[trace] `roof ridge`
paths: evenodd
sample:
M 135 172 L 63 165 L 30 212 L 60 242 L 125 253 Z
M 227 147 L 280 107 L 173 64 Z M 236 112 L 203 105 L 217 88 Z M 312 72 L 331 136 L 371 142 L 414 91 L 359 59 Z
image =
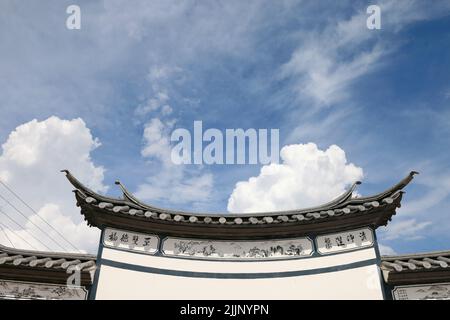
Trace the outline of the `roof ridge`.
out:
M 238 213 L 213 213 L 191 212 L 179 210 L 167 209 L 155 207 L 144 203 L 139 200 L 126 189 L 118 179 L 115 183 L 122 189 L 123 195 L 123 199 L 107 197 L 99 194 L 86 187 L 71 174 L 69 170 L 61 170 L 72 185 L 79 191 L 98 201 L 120 205 L 124 205 L 161 213 L 190 216 L 207 216 L 216 217 L 223 216 L 232 218 L 236 217 L 251 217 L 300 214 L 312 212 L 327 211 L 327 210 L 340 209 L 348 205 L 355 204 L 361 204 L 374 201 L 381 200 L 395 194 L 406 186 L 418 172 L 412 170 L 408 176 L 392 187 L 378 194 L 372 196 L 356 198 L 351 197 L 357 185 L 362 184 L 359 181 L 355 182 L 352 187 L 341 195 L 329 202 L 318 206 L 300 209 L 278 211 L 266 212 Z
M 97 255 L 89 254 L 76 253 L 56 252 L 43 251 L 23 249 L 11 248 L 0 244 L 0 253 L 3 252 L 3 253 L 30 256 L 42 256 L 56 258 L 82 259 L 83 260 L 95 260 Z
M 416 258 L 421 258 L 419 257 L 425 258 L 429 257 L 446 255 L 450 255 L 450 250 L 437 250 L 435 251 L 431 251 L 415 253 L 406 254 L 394 255 L 385 255 L 381 256 L 382 261 L 383 260 L 398 260 Z

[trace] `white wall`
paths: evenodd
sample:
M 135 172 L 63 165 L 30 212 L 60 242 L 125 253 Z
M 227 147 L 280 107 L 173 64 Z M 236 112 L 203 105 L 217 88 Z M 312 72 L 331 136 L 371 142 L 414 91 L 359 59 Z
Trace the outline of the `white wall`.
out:
M 376 259 L 375 248 L 363 249 L 326 256 L 302 258 L 278 261 L 212 261 L 154 256 L 104 248 L 100 261 L 101 265 L 95 299 L 383 299 L 380 273 L 373 259 Z M 231 279 L 215 278 L 214 273 L 222 277 L 226 274 L 230 276 L 244 277 L 264 273 L 269 277 L 260 279 Z M 178 275 L 167 275 L 167 271 Z M 294 273 L 300 273 L 294 276 L 286 276 Z M 271 277 L 276 272 L 277 277 Z M 373 261 L 369 265 L 366 261 Z

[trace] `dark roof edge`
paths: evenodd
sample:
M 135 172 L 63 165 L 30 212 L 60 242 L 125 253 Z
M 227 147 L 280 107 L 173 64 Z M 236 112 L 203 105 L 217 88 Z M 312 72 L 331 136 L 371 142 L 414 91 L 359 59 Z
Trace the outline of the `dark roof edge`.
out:
M 64 173 L 65 173 L 66 177 L 73 186 L 78 190 L 88 196 L 90 196 L 100 200 L 104 202 L 109 202 L 115 204 L 121 204 L 126 199 L 121 199 L 104 196 L 97 193 L 88 188 L 72 175 L 69 170 L 65 169 L 60 171 Z
M 44 257 L 75 260 L 79 259 L 80 260 L 96 260 L 96 256 L 91 254 L 67 253 L 55 252 L 39 251 L 35 250 L 17 249 L 4 246 L 0 244 L 0 253 L 6 253 L 12 255 L 35 256 Z
M 165 209 L 152 206 L 148 205 L 144 203 L 138 199 L 130 192 L 126 188 L 118 179 L 115 183 L 120 187 L 123 193 L 125 199 L 134 204 L 141 207 L 151 210 L 172 213 L 176 213 L 194 215 L 225 215 L 222 213 L 213 214 L 211 213 L 201 213 L 189 212 L 174 210 Z M 338 205 L 344 203 L 350 199 L 353 193 L 361 182 L 357 181 L 345 192 L 341 195 L 331 201 L 327 203 L 317 207 L 313 207 L 305 209 L 297 210 L 282 211 L 276 212 L 282 214 L 286 213 L 290 213 L 304 211 L 320 211 L 329 209 Z M 234 213 L 237 215 L 240 217 L 245 216 L 251 216 L 266 215 L 266 212 L 257 212 L 253 213 Z M 233 213 L 227 213 L 228 216 L 232 216 Z
M 381 256 L 382 261 L 386 261 L 405 260 L 417 258 L 429 258 L 439 256 L 445 256 L 450 255 L 450 250 L 441 250 L 439 251 L 433 251 L 417 253 L 406 254 L 398 255 L 385 255 Z
M 60 170 L 65 173 L 68 180 L 78 191 L 101 202 L 108 202 L 114 204 L 122 205 L 124 204 L 134 206 L 138 208 L 144 208 L 148 210 L 161 212 L 164 213 L 185 215 L 206 216 L 248 217 L 255 216 L 284 215 L 297 214 L 330 210 L 342 205 L 351 204 L 361 204 L 385 198 L 403 189 L 413 178 L 418 172 L 412 171 L 407 176 L 394 186 L 378 194 L 368 197 L 352 198 L 352 194 L 356 188 L 361 182 L 355 182 L 350 189 L 340 196 L 329 202 L 320 206 L 302 209 L 282 211 L 268 212 L 240 213 L 201 213 L 173 210 L 160 208 L 148 205 L 135 198 L 119 181 L 115 181 L 121 188 L 124 195 L 123 199 L 107 197 L 99 194 L 86 187 L 71 174 L 69 170 Z

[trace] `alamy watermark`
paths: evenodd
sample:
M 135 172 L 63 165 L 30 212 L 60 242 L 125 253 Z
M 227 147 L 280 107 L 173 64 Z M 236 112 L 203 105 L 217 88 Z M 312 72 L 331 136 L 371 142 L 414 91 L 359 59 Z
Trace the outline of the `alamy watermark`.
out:
M 80 287 L 81 283 L 81 271 L 79 267 L 75 265 L 76 266 L 69 266 L 66 271 L 67 274 L 69 274 L 68 278 L 67 276 L 66 284 L 68 288 L 75 288 Z
M 81 28 L 81 10 L 79 6 L 77 5 L 71 5 L 67 7 L 66 12 L 69 15 L 66 20 L 66 28 L 70 30 L 80 30 Z
M 66 13 L 70 15 L 66 18 L 66 25 L 67 29 L 72 30 L 81 30 L 81 10 L 80 6 L 76 5 L 69 5 L 66 9 Z M 372 30 L 377 29 L 377 30 L 381 29 L 381 9 L 379 5 L 369 5 L 366 10 L 366 13 L 369 15 L 366 21 L 366 25 L 368 29 Z
M 220 129 L 210 128 L 203 132 L 203 125 L 202 121 L 194 121 L 193 136 L 189 130 L 183 128 L 179 128 L 173 131 L 171 135 L 171 143 L 176 142 L 171 151 L 171 159 L 174 164 L 265 164 L 279 163 L 279 129 L 270 129 L 270 136 L 268 129 L 226 129 L 224 134 Z M 270 149 L 269 146 L 269 137 L 270 139 Z
M 377 29 L 377 30 L 381 29 L 381 10 L 380 6 L 376 5 L 371 5 L 367 7 L 366 12 L 369 15 L 366 21 L 366 25 L 369 30 L 373 30 Z

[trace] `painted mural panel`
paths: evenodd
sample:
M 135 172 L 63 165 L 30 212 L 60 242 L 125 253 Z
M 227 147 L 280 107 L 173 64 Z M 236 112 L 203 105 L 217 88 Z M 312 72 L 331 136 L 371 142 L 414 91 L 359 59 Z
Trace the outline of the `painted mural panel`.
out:
M 266 259 L 273 259 L 292 258 L 307 257 L 311 255 L 313 251 L 312 241 L 307 238 L 300 238 L 284 240 L 248 241 L 219 241 L 194 239 L 166 238 L 163 244 L 163 254 L 169 256 L 191 257 L 209 259 L 235 259 L 239 260 Z
M 159 240 L 158 236 L 138 233 L 108 228 L 104 231 L 103 241 L 103 245 L 107 247 L 125 250 L 138 252 L 142 253 L 153 254 L 157 252 Z
M 28 282 L 24 282 L 5 280 L 0 280 L 0 299 L 19 299 L 30 300 L 34 299 L 45 300 L 85 300 L 87 297 L 87 290 L 83 287 L 55 285 L 49 284 L 44 284 Z
M 441 284 L 437 284 L 423 285 L 405 286 L 401 286 L 395 287 L 392 292 L 394 300 L 450 300 L 450 283 L 443 283 Z
M 321 254 L 329 254 L 358 249 L 371 246 L 374 244 L 374 240 L 373 231 L 369 228 L 365 228 L 363 229 L 355 230 L 326 235 L 318 236 L 316 239 L 317 247 L 317 251 Z

